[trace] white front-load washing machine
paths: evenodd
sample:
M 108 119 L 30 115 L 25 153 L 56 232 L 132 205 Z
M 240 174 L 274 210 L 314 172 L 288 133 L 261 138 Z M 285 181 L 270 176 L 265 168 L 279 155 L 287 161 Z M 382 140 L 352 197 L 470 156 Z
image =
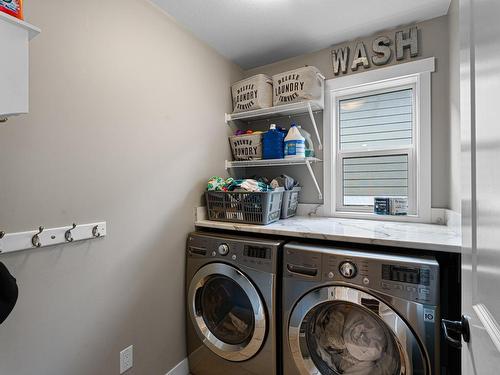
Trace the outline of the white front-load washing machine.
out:
M 283 363 L 284 375 L 433 375 L 439 375 L 439 266 L 435 259 L 428 257 L 415 257 L 344 249 L 291 243 L 284 246 L 283 271 L 283 318 L 285 325 L 283 336 Z
M 189 367 L 191 375 L 278 375 L 277 336 L 276 332 L 278 268 L 278 258 L 283 242 L 211 233 L 194 232 L 189 235 L 187 245 L 186 278 L 187 312 L 187 343 Z

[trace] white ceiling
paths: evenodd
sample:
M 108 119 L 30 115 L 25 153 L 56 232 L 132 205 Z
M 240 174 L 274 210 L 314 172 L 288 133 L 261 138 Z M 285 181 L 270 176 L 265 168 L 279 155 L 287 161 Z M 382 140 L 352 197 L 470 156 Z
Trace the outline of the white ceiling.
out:
M 223 55 L 246 69 L 266 64 L 290 57 L 310 52 L 388 28 L 445 15 L 449 9 L 450 0 L 153 0 L 189 30 L 213 47 Z

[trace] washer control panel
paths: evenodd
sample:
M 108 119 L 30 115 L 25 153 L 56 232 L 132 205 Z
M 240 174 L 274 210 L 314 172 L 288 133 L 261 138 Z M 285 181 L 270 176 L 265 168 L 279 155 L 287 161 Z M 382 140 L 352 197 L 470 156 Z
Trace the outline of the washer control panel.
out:
M 357 286 L 366 290 L 373 290 L 392 296 L 437 306 L 439 298 L 439 265 L 433 257 L 417 257 L 376 252 L 370 252 L 291 243 L 284 246 L 284 277 L 312 281 L 319 283 L 337 283 Z

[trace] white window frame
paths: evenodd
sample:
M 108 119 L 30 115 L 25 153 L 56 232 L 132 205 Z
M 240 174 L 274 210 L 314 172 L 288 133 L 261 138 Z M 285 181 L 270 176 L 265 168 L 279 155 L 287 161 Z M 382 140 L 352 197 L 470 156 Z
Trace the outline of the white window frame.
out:
M 325 197 L 324 206 L 324 212 L 325 216 L 400 221 L 431 222 L 431 74 L 435 69 L 434 57 L 327 80 L 325 86 L 324 135 L 325 139 L 324 152 Z M 375 148 L 361 151 L 341 150 L 339 142 L 338 101 L 344 99 L 361 95 L 407 88 L 413 88 L 414 109 L 413 114 L 412 145 L 382 150 Z M 363 207 L 343 206 L 343 186 L 342 161 L 345 157 L 354 156 L 400 155 L 408 154 L 408 181 L 409 215 L 403 216 L 389 216 L 377 215 Z

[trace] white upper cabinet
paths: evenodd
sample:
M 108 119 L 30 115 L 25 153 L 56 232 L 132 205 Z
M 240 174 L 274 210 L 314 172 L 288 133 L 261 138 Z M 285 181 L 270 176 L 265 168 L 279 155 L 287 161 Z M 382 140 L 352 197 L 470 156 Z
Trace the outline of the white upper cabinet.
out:
M 29 108 L 29 41 L 34 37 L 40 33 L 39 29 L 23 21 L 2 12 L 0 12 L 0 49 L 2 57 L 0 60 L 0 119 L 4 119 L 9 116 L 18 114 L 27 113 Z

